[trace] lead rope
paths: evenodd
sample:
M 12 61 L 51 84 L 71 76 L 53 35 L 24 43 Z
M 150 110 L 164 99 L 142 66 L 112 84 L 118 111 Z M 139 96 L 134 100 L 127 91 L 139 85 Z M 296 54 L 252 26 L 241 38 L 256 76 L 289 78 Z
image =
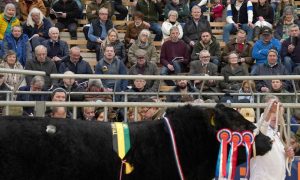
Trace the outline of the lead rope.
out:
M 164 119 L 167 125 L 167 127 L 169 131 L 172 144 L 173 151 L 176 162 L 176 164 L 178 171 L 181 180 L 185 180 L 184 176 L 180 162 L 177 150 L 177 147 L 174 133 L 169 121 L 167 117 L 164 117 Z
M 287 132 L 287 128 L 289 128 L 285 126 L 285 124 L 282 112 L 280 110 L 280 105 L 278 102 L 276 112 L 276 124 L 275 131 L 277 134 L 278 130 L 278 123 L 280 126 L 280 131 L 279 129 L 280 135 L 280 140 L 285 147 L 289 147 L 290 145 L 290 140 L 288 139 Z M 288 171 L 288 176 L 291 176 L 291 168 L 293 159 L 291 159 L 288 157 L 286 157 L 286 162 L 285 160 L 286 167 L 287 173 Z M 283 139 L 284 136 L 286 141 L 286 143 Z

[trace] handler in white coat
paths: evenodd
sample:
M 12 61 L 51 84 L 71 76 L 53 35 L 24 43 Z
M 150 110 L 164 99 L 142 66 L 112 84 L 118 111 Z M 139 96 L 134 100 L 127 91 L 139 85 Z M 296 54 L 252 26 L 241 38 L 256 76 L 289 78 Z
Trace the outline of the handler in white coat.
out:
M 270 137 L 273 142 L 272 148 L 269 152 L 262 156 L 257 156 L 252 158 L 250 164 L 250 180 L 284 180 L 286 175 L 286 157 L 289 157 L 289 160 L 293 160 L 294 156 L 294 152 L 292 147 L 284 147 L 284 145 L 280 139 L 280 135 L 276 127 L 276 118 L 277 104 L 280 103 L 276 96 L 271 96 L 265 101 L 269 104 L 269 110 L 266 106 L 264 113 L 267 113 L 265 117 L 263 113 L 258 123 L 259 124 L 261 123 L 260 127 L 260 131 L 264 134 Z M 283 115 L 284 109 L 280 104 L 280 109 Z

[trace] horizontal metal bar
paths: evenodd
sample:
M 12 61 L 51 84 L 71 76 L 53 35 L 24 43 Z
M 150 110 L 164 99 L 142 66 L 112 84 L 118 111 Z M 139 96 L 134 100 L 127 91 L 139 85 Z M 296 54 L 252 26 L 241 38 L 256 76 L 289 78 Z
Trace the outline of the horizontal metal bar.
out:
M 73 107 L 71 106 L 78 107 L 94 106 L 97 107 L 162 107 L 160 108 L 169 107 L 176 107 L 185 105 L 188 103 L 166 103 L 162 102 L 158 103 L 146 102 L 45 102 L 47 107 L 55 106 L 60 107 Z M 267 104 L 265 103 L 232 103 L 230 104 L 225 104 L 228 106 L 234 108 L 239 108 L 237 107 L 244 108 L 248 107 L 251 108 L 263 108 L 267 106 Z M 0 101 L 0 106 L 33 106 L 35 105 L 35 101 Z M 189 103 L 187 104 L 196 105 L 202 107 L 212 108 L 215 107 L 216 103 Z M 298 103 L 282 103 L 283 107 L 296 108 L 300 108 L 300 104 Z
M 31 75 L 35 75 L 46 76 L 46 73 L 43 71 L 34 71 L 28 70 L 12 69 L 4 68 L 0 68 L 0 73 L 11 73 L 16 74 Z

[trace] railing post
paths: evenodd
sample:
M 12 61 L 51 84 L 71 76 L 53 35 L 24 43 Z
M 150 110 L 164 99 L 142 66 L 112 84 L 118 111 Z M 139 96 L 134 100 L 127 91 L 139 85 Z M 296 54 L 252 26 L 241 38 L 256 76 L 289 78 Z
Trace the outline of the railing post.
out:
M 35 116 L 38 117 L 45 117 L 45 112 L 46 108 L 45 101 L 36 101 L 35 108 Z

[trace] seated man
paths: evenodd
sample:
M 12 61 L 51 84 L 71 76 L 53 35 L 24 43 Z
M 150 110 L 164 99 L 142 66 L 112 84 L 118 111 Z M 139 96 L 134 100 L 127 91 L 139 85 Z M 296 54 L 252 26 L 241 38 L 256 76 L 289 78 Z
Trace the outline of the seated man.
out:
M 186 44 L 188 44 L 190 48 L 188 49 L 192 49 L 195 45 L 196 43 L 200 38 L 200 32 L 205 31 L 211 31 L 210 23 L 207 21 L 206 17 L 202 16 L 201 10 L 200 7 L 196 6 L 193 6 L 191 10 L 191 19 L 188 19 L 183 28 L 183 40 L 184 40 Z
M 219 66 L 221 57 L 221 50 L 219 42 L 216 39 L 211 33 L 210 31 L 202 31 L 200 34 L 200 39 L 195 45 L 193 49 L 191 57 L 192 61 L 194 60 L 198 60 L 199 58 L 199 52 L 202 50 L 208 50 L 210 54 L 210 61 L 218 66 Z
M 188 82 L 188 80 L 176 80 L 176 86 L 169 92 L 176 93 L 181 93 L 177 95 L 168 95 L 166 101 L 167 102 L 182 102 L 182 98 L 186 98 L 186 96 L 191 96 L 191 98 L 196 99 L 197 99 L 197 96 L 195 95 L 189 95 L 189 93 L 193 93 L 197 92 L 197 90 L 191 86 Z
M 253 45 L 246 40 L 246 33 L 244 30 L 240 29 L 239 29 L 237 33 L 235 38 L 231 39 L 230 42 L 227 43 L 223 51 L 222 57 L 222 61 L 225 66 L 228 62 L 228 54 L 231 52 L 235 51 L 239 55 L 242 66 L 248 71 L 248 70 L 253 64 L 253 59 L 251 54 Z
M 65 28 L 67 28 L 70 33 L 71 37 L 71 39 L 77 39 L 77 19 L 81 14 L 79 7 L 75 1 L 76 0 L 58 0 L 58 1 L 54 3 L 51 10 L 50 11 L 51 17 L 53 17 L 57 19 L 57 23 L 54 25 L 61 31 Z
M 47 57 L 48 57 L 54 62 L 55 62 L 57 69 L 57 71 L 59 67 L 62 59 L 67 56 L 69 55 L 69 48 L 68 44 L 64 41 L 59 39 L 59 29 L 55 27 L 51 27 L 49 30 L 49 35 L 50 39 L 43 41 L 42 44 L 43 45 L 47 48 Z
M 108 18 L 108 9 L 103 7 L 99 11 L 99 18 L 93 20 L 91 23 L 90 28 L 89 26 L 85 26 L 83 30 L 85 34 L 86 39 L 88 40 L 87 47 L 88 49 L 92 50 L 96 50 L 96 56 L 97 60 L 99 59 L 100 55 L 101 45 L 107 36 L 108 31 L 112 28 L 113 28 L 113 24 L 111 20 L 109 19 Z
M 141 49 L 138 49 L 135 53 L 135 54 L 137 61 L 129 70 L 128 74 L 131 75 L 139 75 L 137 74 L 146 75 L 159 75 L 159 71 L 156 64 L 149 61 L 149 58 L 146 51 Z M 159 81 L 157 80 L 146 80 L 146 82 L 145 87 L 146 91 L 155 92 L 157 92 L 159 84 Z M 131 79 L 129 82 L 129 85 L 133 85 L 133 81 Z
M 261 32 L 262 36 L 262 38 L 255 42 L 254 47 L 253 45 L 252 56 L 254 60 L 255 58 L 255 64 L 252 66 L 251 73 L 253 73 L 257 67 L 258 66 L 267 62 L 268 51 L 271 49 L 276 49 L 277 53 L 281 51 L 281 45 L 280 41 L 274 38 L 273 35 L 272 29 L 268 28 L 269 27 L 264 27 Z
M 294 68 L 300 65 L 300 33 L 299 26 L 295 24 L 289 27 L 289 31 L 290 37 L 287 39 L 283 41 L 282 46 L 281 55 L 282 61 L 285 66 L 290 74 L 293 72 Z
M 201 50 L 198 58 L 200 60 L 192 61 L 190 64 L 190 69 L 189 73 L 190 75 L 213 76 L 218 76 L 218 66 L 213 63 L 210 62 L 210 54 L 208 50 Z M 214 92 L 218 92 L 217 83 L 215 80 L 209 80 L 204 82 L 200 80 L 194 80 L 193 84 L 197 89 L 201 90 L 201 86 L 203 88 L 202 91 L 203 92 L 208 92 L 212 93 Z M 216 96 L 210 96 L 204 95 L 203 98 L 204 100 L 209 99 L 213 99 L 217 102 L 218 101 L 218 97 Z M 202 86 L 203 82 L 205 84 Z
M 170 29 L 170 40 L 165 42 L 164 43 L 161 48 L 160 58 L 160 62 L 163 66 L 161 71 L 161 75 L 165 75 L 173 73 L 176 74 L 181 73 L 186 66 L 188 65 L 189 61 L 189 54 L 188 49 L 185 43 L 181 40 L 179 40 L 179 31 L 178 27 L 175 26 Z
M 57 79 L 51 79 L 50 76 L 51 74 L 55 74 L 57 73 L 57 69 L 55 63 L 50 60 L 47 56 L 47 49 L 46 47 L 42 45 L 38 45 L 35 49 L 35 59 L 30 61 L 27 61 L 26 64 L 25 69 L 28 70 L 39 71 L 43 71 L 46 73 L 44 85 L 46 90 L 47 89 L 48 89 L 53 85 L 57 84 Z M 26 78 L 26 83 L 29 85 L 33 76 L 27 75 Z
M 101 94 L 101 92 L 109 92 L 111 91 L 106 88 L 104 88 L 101 80 L 99 79 L 89 79 L 88 83 L 88 87 L 86 88 L 86 92 L 95 92 L 93 93 L 100 92 L 97 94 L 87 94 L 84 96 L 84 100 L 87 101 L 91 101 L 98 102 L 96 101 L 105 102 L 112 102 L 112 96 L 108 94 Z
M 237 1 L 233 1 L 233 3 L 228 5 L 227 8 L 227 15 L 226 19 L 227 23 L 224 28 L 223 39 L 224 42 L 227 43 L 229 42 L 230 33 L 232 32 L 236 32 L 237 30 L 242 29 L 246 31 L 247 33 L 247 39 L 248 41 L 252 41 L 254 24 L 252 23 L 253 19 L 253 8 L 252 3 L 251 1 L 243 0 L 235 0 Z
M 19 91 L 29 91 L 33 92 L 42 91 L 44 86 L 45 82 L 44 78 L 41 76 L 34 76 L 31 80 L 30 85 L 28 86 L 24 86 L 19 88 Z M 42 94 L 18 94 L 16 100 L 19 101 L 44 101 L 46 100 L 46 96 Z M 23 115 L 26 116 L 34 116 L 34 108 L 32 107 L 24 107 L 23 110 Z
M 120 59 L 116 58 L 114 48 L 112 45 L 107 45 L 104 49 L 104 57 L 97 63 L 96 67 L 95 74 L 112 74 L 123 75 L 127 75 L 127 69 L 123 62 Z M 127 88 L 127 84 L 128 84 L 127 80 L 121 79 L 122 80 L 106 79 L 102 79 L 103 84 L 105 88 L 109 88 L 117 92 L 121 91 L 125 91 Z
M 70 49 L 70 55 L 65 57 L 62 61 L 60 66 L 59 69 L 59 73 L 64 73 L 67 71 L 71 71 L 75 74 L 93 74 L 93 72 L 88 62 L 85 61 L 80 54 L 80 48 L 76 46 Z M 87 81 L 89 79 L 78 79 L 77 82 L 80 83 Z
M 288 75 L 288 71 L 286 70 L 285 66 L 280 63 L 279 64 L 278 53 L 276 50 L 272 49 L 271 48 L 268 52 L 267 63 L 264 64 L 260 64 L 251 75 L 258 75 L 256 76 L 263 75 Z M 256 87 L 258 92 L 269 92 L 272 86 L 271 85 L 271 81 L 269 80 L 259 80 L 257 81 L 256 82 Z M 291 85 L 290 81 L 286 80 L 285 80 L 281 83 L 283 83 L 283 87 L 288 91 L 292 90 L 291 89 Z

